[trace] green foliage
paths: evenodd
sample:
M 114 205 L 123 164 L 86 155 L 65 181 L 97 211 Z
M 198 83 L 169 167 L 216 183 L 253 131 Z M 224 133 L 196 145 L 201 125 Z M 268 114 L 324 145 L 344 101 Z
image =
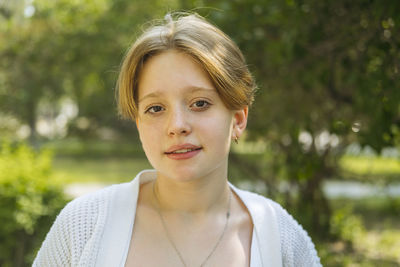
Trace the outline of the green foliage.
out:
M 48 150 L 36 153 L 26 145 L 20 145 L 14 148 L 5 142 L 0 149 L 0 219 L 2 226 L 0 230 L 0 238 L 2 241 L 0 245 L 0 266 L 29 266 L 39 247 L 60 209 L 65 205 L 67 200 L 60 186 L 49 179 L 50 175 L 51 159 L 51 155 Z
M 310 232 L 318 231 L 321 236 L 326 236 L 326 229 L 329 225 L 329 204 L 320 190 L 324 180 L 340 176 L 339 159 L 345 147 L 354 142 L 373 147 L 378 153 L 386 146 L 398 146 L 400 121 L 400 72 L 399 68 L 400 48 L 400 36 L 393 33 L 400 31 L 400 1 L 381 2 L 360 0 L 354 1 L 343 0 L 337 1 L 304 0 L 300 1 L 263 0 L 229 1 L 222 0 L 204 1 L 186 0 L 186 5 L 192 7 L 199 3 L 216 9 L 199 10 L 231 36 L 243 51 L 259 85 L 259 89 L 254 106 L 250 111 L 248 130 L 250 140 L 261 140 L 268 144 L 267 153 L 273 157 L 260 157 L 246 164 L 263 169 L 258 177 L 266 183 L 269 188 L 278 188 L 283 178 L 290 188 L 284 192 L 284 205 L 299 210 L 293 203 L 299 201 L 306 211 L 299 216 Z M 265 170 L 265 166 L 270 166 L 271 170 Z M 275 174 L 281 179 L 272 178 Z
M 394 199 L 386 197 L 379 198 L 375 196 L 356 200 L 342 199 L 336 199 L 332 200 L 333 215 L 331 221 L 331 226 L 332 234 L 337 238 L 323 241 L 319 240 L 317 246 L 321 261 L 324 266 L 399 266 L 400 260 L 400 231 L 398 225 L 400 213 L 392 208 L 394 202 L 398 202 L 399 198 Z
M 162 16 L 166 11 L 177 7 L 176 1 L 119 0 L 69 1 L 38 0 L 33 2 L 17 0 L 13 4 L 5 5 L 6 16 L 0 12 L 0 90 L 0 116 L 4 113 L 18 119 L 20 123 L 29 125 L 33 138 L 36 134 L 36 123 L 40 115 L 53 119 L 58 115 L 57 104 L 61 97 L 67 96 L 77 104 L 79 111 L 79 117 L 87 119 L 89 123 L 88 132 L 104 127 L 119 129 L 122 135 L 127 129 L 132 133 L 132 128 L 118 120 L 114 103 L 114 87 L 119 65 L 124 53 L 133 39 L 134 34 L 144 22 Z M 23 15 L 26 7 L 35 8 L 32 16 Z M 45 104 L 54 109 L 41 111 L 40 106 Z M 70 126 L 76 130 L 77 121 L 72 121 Z
M 379 1 L 357 0 L 320 1 L 316 0 L 211 0 L 101 0 L 67 1 L 40 0 L 30 1 L 16 0 L 0 7 L 0 112 L 29 126 L 34 134 L 41 101 L 53 104 L 66 95 L 76 103 L 79 109 L 79 117 L 69 122 L 70 133 L 84 136 L 103 127 L 109 127 L 131 139 L 137 139 L 133 125 L 122 123 L 117 119 L 113 91 L 119 65 L 124 52 L 134 38 L 139 25 L 154 18 L 161 18 L 166 11 L 181 8 L 194 10 L 204 15 L 232 37 L 243 51 L 260 87 L 255 104 L 250 113 L 247 140 L 263 143 L 267 149 L 254 156 L 232 157 L 238 176 L 264 182 L 269 196 L 280 201 L 291 210 L 311 233 L 320 229 L 321 236 L 325 236 L 327 226 L 337 227 L 340 223 L 331 225 L 329 205 L 321 189 L 324 180 L 342 175 L 340 164 L 356 173 L 364 173 L 369 170 L 386 172 L 398 169 L 398 164 L 359 162 L 355 164 L 348 158 L 338 162 L 347 145 L 354 142 L 373 147 L 378 152 L 386 146 L 400 146 L 400 71 L 399 67 L 400 49 L 400 2 L 389 0 Z M 35 11 L 32 17 L 23 16 L 25 5 L 34 5 Z M 58 115 L 46 109 L 46 118 L 54 118 Z M 29 229 L 29 220 L 20 215 L 20 220 Z M 321 145 L 324 135 L 330 142 Z M 393 174 L 393 180 L 398 180 L 398 174 Z M 40 208 L 31 208 L 40 214 Z M 342 232 L 335 228 L 336 235 Z
M 353 214 L 350 206 L 346 206 L 342 208 L 337 210 L 333 214 L 331 218 L 331 232 L 342 240 L 351 243 L 362 238 L 365 234 L 365 228 L 362 221 L 361 217 Z

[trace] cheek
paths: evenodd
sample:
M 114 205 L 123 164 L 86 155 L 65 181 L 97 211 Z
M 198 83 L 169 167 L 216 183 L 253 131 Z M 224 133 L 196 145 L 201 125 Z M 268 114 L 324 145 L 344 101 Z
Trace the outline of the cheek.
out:
M 154 146 L 157 146 L 156 142 L 154 141 L 159 140 L 160 140 L 158 136 L 157 135 L 159 132 L 153 127 L 143 124 L 138 128 L 140 140 L 143 148 L 146 154 L 147 155 L 152 152 Z
M 206 120 L 202 123 L 203 127 L 203 131 L 206 133 L 207 137 L 211 142 L 215 143 L 215 145 L 219 147 L 228 145 L 228 149 L 229 148 L 231 136 L 232 128 L 232 117 L 226 116 L 217 116 L 219 117 L 214 117 Z
M 145 153 L 147 159 L 152 166 L 156 169 L 156 165 L 158 156 L 157 153 L 162 145 L 156 143 L 156 140 L 160 140 L 160 138 L 156 136 L 157 131 L 152 128 L 154 127 L 145 127 L 143 124 L 139 129 L 138 127 L 140 139 L 143 150 Z

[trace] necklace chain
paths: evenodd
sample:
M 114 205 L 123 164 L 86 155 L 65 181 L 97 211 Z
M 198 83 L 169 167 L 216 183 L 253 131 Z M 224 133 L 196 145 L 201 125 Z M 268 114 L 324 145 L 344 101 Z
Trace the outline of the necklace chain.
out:
M 183 265 L 183 266 L 187 267 L 187 266 L 182 256 L 182 255 L 173 241 L 173 240 L 168 230 L 163 216 L 160 209 L 160 203 L 155 191 L 155 183 L 153 183 L 153 193 L 157 203 L 156 208 L 163 226 L 164 230 L 169 241 L 179 258 Z M 203 267 L 215 251 L 218 246 L 220 243 L 226 231 L 228 225 L 231 209 L 231 191 L 229 191 L 229 198 L 227 211 L 226 216 L 226 220 L 223 231 L 222 232 L 210 253 L 208 255 L 203 261 L 199 267 Z

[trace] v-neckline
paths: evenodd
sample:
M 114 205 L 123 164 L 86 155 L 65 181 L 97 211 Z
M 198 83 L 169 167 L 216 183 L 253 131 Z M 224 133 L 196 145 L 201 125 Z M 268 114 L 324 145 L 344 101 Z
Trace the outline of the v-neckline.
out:
M 253 225 L 252 229 L 250 251 L 249 259 L 250 259 L 249 267 L 257 267 L 262 266 L 262 262 L 260 258 L 259 246 L 257 244 L 257 239 L 256 235 L 254 219 L 253 220 L 252 214 L 246 204 L 243 200 L 235 186 L 228 182 L 230 188 L 233 192 L 240 200 L 246 209 L 250 217 L 252 225 Z M 132 234 L 135 224 L 136 213 L 137 207 L 140 191 L 140 186 L 143 184 L 154 181 L 156 178 L 154 175 L 157 172 L 153 170 L 145 170 L 138 174 L 139 181 L 137 187 L 137 192 L 135 201 L 134 206 L 134 215 L 132 220 L 130 223 L 130 231 L 129 235 L 132 239 Z M 127 251 L 125 252 L 123 261 L 125 266 L 126 261 L 128 257 L 129 249 L 131 243 L 131 239 L 127 246 L 128 247 L 123 250 Z M 144 174 L 144 177 L 141 176 Z M 150 174 L 153 174 L 151 177 Z
M 155 170 L 146 170 L 139 173 L 131 182 L 123 184 L 113 185 L 108 192 L 111 194 L 107 199 L 104 204 L 106 208 L 101 211 L 107 219 L 98 226 L 102 229 L 102 233 L 98 240 L 92 242 L 98 242 L 98 246 L 95 266 L 99 267 L 118 266 L 125 266 L 130 246 L 135 219 L 140 185 L 155 179 Z M 279 231 L 276 212 L 271 201 L 253 193 L 240 190 L 233 185 L 229 184 L 231 188 L 239 198 L 247 209 L 253 222 L 253 229 L 250 253 L 250 267 L 282 267 L 282 258 Z

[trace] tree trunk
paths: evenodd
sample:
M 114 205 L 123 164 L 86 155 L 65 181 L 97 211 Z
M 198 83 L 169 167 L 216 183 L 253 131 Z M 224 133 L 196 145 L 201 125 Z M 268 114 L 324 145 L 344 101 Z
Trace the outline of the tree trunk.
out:
M 25 232 L 21 230 L 21 231 L 18 232 L 17 237 L 17 245 L 14 256 L 14 262 L 13 266 L 16 267 L 20 267 L 24 265 L 24 256 L 26 251 L 25 250 L 27 240 L 26 236 L 27 237 Z
M 38 135 L 36 125 L 37 120 L 36 113 L 37 103 L 36 99 L 30 99 L 26 106 L 27 112 L 27 119 L 28 125 L 30 129 L 29 143 L 34 147 L 37 147 L 38 145 Z

